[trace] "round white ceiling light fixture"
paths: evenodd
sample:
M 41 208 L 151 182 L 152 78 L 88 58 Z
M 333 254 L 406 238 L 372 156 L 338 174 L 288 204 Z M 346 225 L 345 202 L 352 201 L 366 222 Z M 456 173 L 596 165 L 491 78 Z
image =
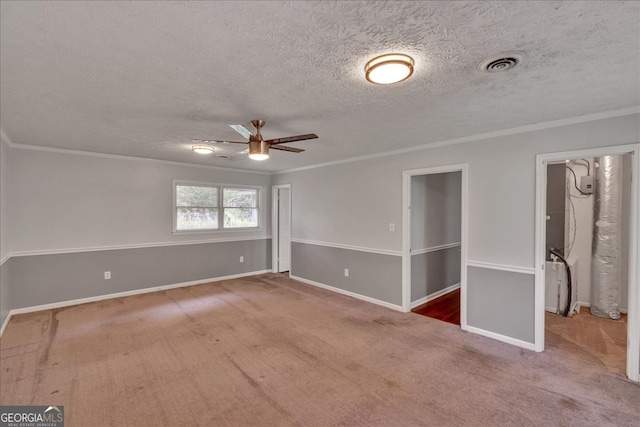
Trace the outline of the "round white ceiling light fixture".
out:
M 504 72 L 512 69 L 521 63 L 526 56 L 524 52 L 520 51 L 510 51 L 508 52 L 503 52 L 490 57 L 481 62 L 478 66 L 480 70 L 491 73 Z
M 193 145 L 192 148 L 193 151 L 199 154 L 209 154 L 213 152 L 215 148 L 205 145 Z
M 371 83 L 383 85 L 397 83 L 406 80 L 413 74 L 414 68 L 414 62 L 413 58 L 405 54 L 395 53 L 378 56 L 368 61 L 365 67 L 365 78 Z

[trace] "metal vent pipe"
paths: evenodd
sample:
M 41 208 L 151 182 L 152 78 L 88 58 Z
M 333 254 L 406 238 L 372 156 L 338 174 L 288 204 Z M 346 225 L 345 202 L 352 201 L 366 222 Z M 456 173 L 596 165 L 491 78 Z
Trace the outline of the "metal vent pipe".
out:
M 616 319 L 620 319 L 621 265 L 621 252 L 622 248 L 621 223 L 622 183 L 621 179 L 622 161 L 621 156 L 605 156 L 594 159 L 599 166 L 595 168 L 594 197 L 594 218 L 592 258 L 591 314 L 595 316 Z

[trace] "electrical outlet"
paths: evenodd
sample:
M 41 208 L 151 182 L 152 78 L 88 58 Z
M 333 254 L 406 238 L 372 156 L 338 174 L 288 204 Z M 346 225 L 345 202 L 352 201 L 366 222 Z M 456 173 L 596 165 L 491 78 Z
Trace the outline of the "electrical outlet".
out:
M 106 280 L 110 280 L 111 278 L 111 272 L 109 271 L 105 271 L 104 274 L 104 279 Z
M 394 223 L 390 223 L 389 226 L 389 231 L 391 232 L 395 231 L 395 225 Z
M 240 256 L 239 261 L 240 263 L 244 263 L 244 256 Z
M 348 269 L 344 269 L 344 275 L 345 277 L 349 277 L 349 271 Z

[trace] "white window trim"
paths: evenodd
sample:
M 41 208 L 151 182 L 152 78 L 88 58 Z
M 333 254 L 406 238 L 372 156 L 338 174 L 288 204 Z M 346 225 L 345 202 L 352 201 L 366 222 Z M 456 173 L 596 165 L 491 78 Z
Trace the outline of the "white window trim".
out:
M 249 232 L 263 230 L 263 225 L 263 187 L 251 185 L 221 183 L 197 181 L 177 180 L 173 180 L 172 185 L 172 234 L 182 235 L 189 234 L 208 234 L 238 232 Z M 176 204 L 177 200 L 176 187 L 179 185 L 218 187 L 218 220 L 219 228 L 215 229 L 203 229 L 177 230 L 177 213 Z M 256 210 L 258 210 L 258 225 L 255 227 L 224 228 L 224 218 L 223 193 L 225 188 L 240 189 L 256 189 L 258 193 Z

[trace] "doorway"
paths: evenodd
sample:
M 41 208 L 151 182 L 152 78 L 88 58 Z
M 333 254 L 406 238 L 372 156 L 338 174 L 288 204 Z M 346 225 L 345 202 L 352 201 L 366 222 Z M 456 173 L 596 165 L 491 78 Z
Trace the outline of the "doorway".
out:
M 569 357 L 589 357 L 598 359 L 602 365 L 613 371 L 624 373 L 633 381 L 638 381 L 640 328 L 638 324 L 639 288 L 637 272 L 638 258 L 638 183 L 630 178 L 638 173 L 638 144 L 626 146 L 539 155 L 537 159 L 536 224 L 535 351 L 543 351 L 546 343 L 567 352 Z
M 291 214 L 292 210 L 291 199 L 291 184 L 284 184 L 272 186 L 272 271 L 276 273 L 289 272 L 291 268 Z
M 453 165 L 441 167 L 403 171 L 403 309 L 466 327 L 466 202 L 467 186 L 466 165 Z

